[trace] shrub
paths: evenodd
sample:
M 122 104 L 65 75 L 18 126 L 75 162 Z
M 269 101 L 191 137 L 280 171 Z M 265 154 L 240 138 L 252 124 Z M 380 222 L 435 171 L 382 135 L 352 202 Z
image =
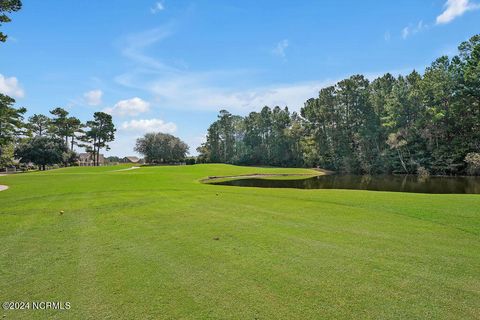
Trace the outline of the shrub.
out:
M 466 164 L 467 162 L 468 168 L 467 170 L 469 174 L 475 175 L 480 174 L 480 153 L 468 153 L 465 159 Z
M 186 158 L 185 160 L 185 164 L 188 165 L 193 165 L 197 162 L 196 161 L 195 157 L 189 157 L 191 158 Z
M 428 178 L 430 175 L 430 173 L 425 167 L 421 166 L 417 168 L 417 175 L 421 178 Z

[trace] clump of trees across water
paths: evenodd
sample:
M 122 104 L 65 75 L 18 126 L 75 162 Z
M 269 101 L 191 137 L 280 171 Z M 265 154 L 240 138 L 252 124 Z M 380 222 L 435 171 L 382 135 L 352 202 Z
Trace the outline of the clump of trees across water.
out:
M 143 137 L 137 139 L 134 150 L 144 156 L 147 163 L 152 164 L 164 164 L 179 163 L 184 161 L 189 149 L 188 145 L 179 138 L 169 134 L 163 133 L 153 133 L 146 133 Z
M 480 173 L 480 35 L 476 35 L 469 40 L 460 44 L 457 56 L 451 58 L 444 56 L 437 59 L 421 74 L 415 71 L 405 76 L 385 75 L 372 81 L 361 75 L 356 75 L 320 90 L 318 97 L 307 100 L 299 112 L 290 112 L 288 108 L 265 107 L 259 112 L 253 112 L 245 117 L 234 115 L 225 110 L 220 111 L 218 119 L 209 127 L 206 142 L 198 149 L 201 161 L 253 165 L 292 166 L 320 167 L 341 172 L 358 173 L 412 173 L 452 175 Z
M 101 112 L 94 112 L 93 119 L 83 123 L 77 118 L 69 115 L 68 111 L 62 108 L 56 108 L 50 111 L 51 117 L 41 114 L 35 114 L 24 121 L 25 108 L 14 108 L 15 100 L 0 93 L 0 168 L 13 165 L 15 159 L 24 164 L 32 163 L 44 170 L 46 166 L 57 165 L 71 165 L 77 163 L 77 155 L 74 150 L 76 146 L 84 148 L 91 155 L 95 165 L 99 164 L 100 150 L 109 148 L 108 143 L 114 140 L 115 129 L 111 115 Z

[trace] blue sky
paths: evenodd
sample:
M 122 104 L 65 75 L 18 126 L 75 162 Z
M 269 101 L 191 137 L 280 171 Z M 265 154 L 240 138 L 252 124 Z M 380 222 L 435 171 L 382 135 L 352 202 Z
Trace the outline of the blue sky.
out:
M 123 156 L 133 154 L 134 139 L 149 131 L 162 131 L 177 135 L 189 144 L 193 153 L 221 108 L 243 116 L 266 105 L 288 105 L 291 110 L 298 110 L 306 99 L 317 95 L 320 88 L 353 74 L 361 73 L 373 78 L 384 73 L 406 73 L 414 69 L 421 71 L 440 55 L 455 55 L 457 45 L 480 31 L 480 5 L 470 0 L 334 1 L 231 1 L 135 0 L 71 1 L 42 1 L 24 0 L 24 9 L 12 15 L 14 21 L 1 27 L 10 37 L 6 44 L 0 44 L 0 91 L 16 98 L 19 106 L 26 106 L 30 114 L 45 113 L 55 107 L 64 107 L 85 122 L 96 111 L 110 112 L 118 129 L 117 138 L 108 154 Z

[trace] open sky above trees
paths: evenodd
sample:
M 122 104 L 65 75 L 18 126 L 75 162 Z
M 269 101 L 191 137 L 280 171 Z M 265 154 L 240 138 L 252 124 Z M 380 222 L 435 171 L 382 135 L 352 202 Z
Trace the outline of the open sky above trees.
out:
M 240 2 L 210 1 L 122 1 L 77 2 L 25 0 L 21 11 L 12 15 L 12 22 L 1 27 L 10 38 L 1 48 L 0 71 L 0 91 L 15 98 L 18 106 L 28 106 L 28 117 L 35 113 L 44 113 L 56 107 L 63 107 L 85 122 L 96 110 L 112 113 L 118 131 L 111 150 L 107 153 L 122 156 L 132 154 L 135 140 L 149 130 L 176 134 L 194 150 L 201 144 L 208 127 L 216 118 L 219 110 L 226 109 L 235 114 L 246 115 L 251 111 L 259 111 L 264 106 L 288 106 L 290 111 L 299 111 L 308 98 L 317 97 L 320 89 L 359 72 L 371 80 L 387 72 L 407 74 L 416 69 L 420 72 L 440 55 L 456 55 L 456 46 L 480 31 L 480 5 L 473 1 L 463 0 L 405 1 L 399 2 L 375 1 L 310 1 L 301 3 L 286 1 L 244 1 Z

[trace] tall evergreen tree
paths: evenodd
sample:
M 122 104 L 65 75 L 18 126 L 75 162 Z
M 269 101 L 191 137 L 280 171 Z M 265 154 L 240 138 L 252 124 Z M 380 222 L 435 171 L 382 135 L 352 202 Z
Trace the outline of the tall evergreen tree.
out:
M 49 128 L 51 124 L 51 120 L 47 116 L 40 114 L 35 114 L 29 118 L 28 121 L 28 126 L 31 132 L 36 136 L 43 136 L 47 133 Z
M 12 22 L 11 21 L 10 17 L 5 14 L 15 12 L 20 10 L 22 6 L 22 2 L 19 0 L 3 0 L 1 1 L 0 2 L 0 26 L 4 23 Z M 0 32 L 0 42 L 5 42 L 7 39 L 7 35 L 2 32 Z
M 14 143 L 17 137 L 24 133 L 23 129 L 25 126 L 23 122 L 23 116 L 27 110 L 24 108 L 14 108 L 15 100 L 7 95 L 0 94 L 0 157 L 2 154 L 2 149 L 8 145 Z
M 87 129 L 81 139 L 85 143 L 80 145 L 86 147 L 87 151 L 92 153 L 95 165 L 98 166 L 99 164 L 99 157 L 101 149 L 105 148 L 109 151 L 109 147 L 108 143 L 114 140 L 116 130 L 112 120 L 112 116 L 106 113 L 102 112 L 94 112 L 94 119 L 90 121 L 87 121 L 86 126 Z

